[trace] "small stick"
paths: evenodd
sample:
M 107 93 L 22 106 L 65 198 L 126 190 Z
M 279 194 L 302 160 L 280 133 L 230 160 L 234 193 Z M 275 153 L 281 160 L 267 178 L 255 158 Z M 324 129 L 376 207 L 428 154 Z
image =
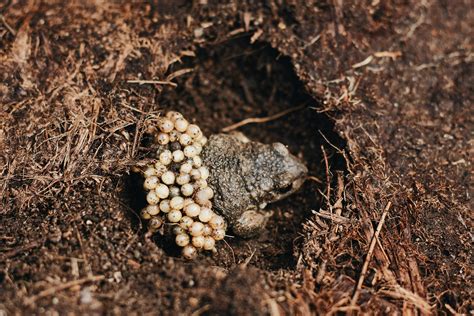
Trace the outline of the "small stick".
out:
M 167 77 L 167 82 L 170 82 L 171 80 L 183 75 L 190 72 L 194 71 L 194 68 L 185 68 L 187 69 L 183 69 L 176 71 L 168 76 Z
M 30 243 L 23 246 L 21 246 L 17 248 L 4 253 L 0 258 L 0 261 L 3 261 L 9 258 L 25 252 L 34 248 L 38 247 L 42 245 L 43 241 L 34 241 Z
M 374 56 L 378 58 L 388 57 L 394 59 L 395 59 L 398 57 L 402 56 L 402 55 L 401 51 L 379 51 L 374 53 Z
M 315 215 L 326 219 L 332 220 L 334 223 L 339 224 L 345 224 L 350 223 L 350 220 L 347 218 L 340 215 L 335 214 L 325 211 L 318 211 L 320 212 L 315 212 Z
M 96 276 L 90 276 L 80 279 L 67 282 L 47 289 L 40 292 L 36 295 L 30 297 L 25 300 L 25 305 L 29 305 L 33 303 L 37 300 L 44 297 L 51 295 L 59 291 L 61 291 L 70 288 L 74 286 L 84 284 L 82 283 L 93 282 L 102 280 L 106 277 L 102 275 L 98 275 Z
M 233 258 L 234 264 L 236 263 L 235 253 L 233 249 L 228 242 L 224 239 L 223 238 L 224 243 L 230 248 Z
M 310 180 L 314 181 L 320 184 L 322 184 L 322 181 L 318 178 L 314 176 L 307 176 L 307 179 Z
M 343 205 L 342 203 L 343 199 L 344 187 L 344 179 L 342 173 L 343 172 L 337 172 L 337 181 L 338 185 L 337 186 L 336 201 L 333 206 L 333 208 L 335 211 L 335 215 L 341 217 Z M 333 230 L 332 234 L 335 235 L 338 231 L 340 226 L 336 225 L 333 229 Z
M 157 84 L 166 85 L 170 85 L 174 87 L 177 87 L 177 84 L 170 81 L 151 80 L 150 80 L 127 80 L 127 83 L 131 83 L 143 85 L 141 84 Z
M 343 176 L 341 172 L 337 172 L 337 192 L 336 197 L 337 199 L 333 206 L 336 212 L 336 215 L 341 215 L 342 213 L 342 205 L 344 189 L 344 180 Z
M 198 316 L 203 314 L 211 308 L 211 305 L 209 304 L 207 304 L 199 308 L 190 315 L 192 316 Z
M 368 252 L 362 268 L 361 274 L 360 276 L 350 304 L 351 306 L 355 304 L 359 297 L 361 288 L 365 278 L 371 258 L 377 242 L 378 237 L 380 233 L 386 217 L 391 206 L 391 201 L 389 201 L 386 206 L 383 212 L 380 220 L 376 230 L 370 244 Z
M 329 141 L 329 139 L 327 139 L 326 135 L 322 134 L 324 133 L 320 131 L 322 130 L 318 130 L 319 133 L 329 145 L 336 150 L 337 150 L 338 153 L 344 153 L 344 151 Z
M 245 259 L 243 263 L 240 266 L 244 268 L 246 268 L 250 262 L 254 255 L 256 251 L 256 248 L 255 248 L 249 257 Z
M 461 315 L 455 311 L 450 305 L 446 303 L 445 305 L 444 303 L 445 308 L 449 310 L 452 314 L 453 315 Z
M 222 129 L 223 132 L 228 132 L 236 129 L 242 126 L 252 123 L 263 123 L 278 119 L 279 118 L 290 113 L 303 109 L 306 105 L 301 105 L 296 107 L 290 108 L 276 114 L 267 117 L 259 118 L 248 118 L 243 120 L 239 122 L 228 126 Z
M 80 246 L 82 254 L 82 255 L 88 275 L 91 276 L 92 274 L 92 273 L 88 260 L 86 253 L 84 249 L 83 240 L 82 242 L 82 237 L 78 229 L 76 224 L 74 222 L 74 228 L 75 226 L 76 233 Z
M 328 207 L 331 211 L 332 209 L 330 201 L 330 196 L 331 186 L 330 180 L 329 167 L 328 160 L 326 152 L 324 148 L 325 147 L 321 145 L 321 148 L 323 155 L 325 163 L 326 173 L 327 191 L 326 200 L 327 198 Z
M 0 19 L 1 21 L 10 33 L 14 36 L 16 36 L 16 32 L 7 22 L 2 14 L 0 14 Z
M 371 55 L 367 57 L 367 58 L 360 62 L 352 65 L 352 68 L 358 68 L 368 65 L 373 60 L 373 56 Z

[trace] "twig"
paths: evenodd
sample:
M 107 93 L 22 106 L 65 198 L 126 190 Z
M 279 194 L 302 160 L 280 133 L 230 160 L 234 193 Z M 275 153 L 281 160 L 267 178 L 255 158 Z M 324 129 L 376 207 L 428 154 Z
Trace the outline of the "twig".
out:
M 341 216 L 342 212 L 343 204 L 342 205 L 343 199 L 343 195 L 345 186 L 344 185 L 344 180 L 342 172 L 338 171 L 337 172 L 337 184 L 336 201 L 333 205 L 334 213 L 334 215 L 345 218 Z M 339 225 L 335 225 L 332 230 L 332 236 L 335 236 L 339 229 Z
M 378 237 L 380 233 L 386 217 L 391 206 L 391 201 L 389 201 L 386 206 L 383 212 L 380 220 L 376 230 L 370 244 L 368 252 L 362 268 L 361 274 L 360 276 L 355 290 L 350 305 L 355 305 L 358 299 L 368 268 Z
M 331 204 L 330 201 L 331 185 L 330 180 L 329 167 L 328 160 L 326 152 L 324 148 L 325 147 L 321 145 L 321 149 L 323 154 L 325 164 L 326 172 L 327 191 L 326 197 L 329 209 L 332 210 Z
M 380 52 L 375 52 L 373 55 L 378 58 L 388 57 L 394 60 L 397 58 L 402 56 L 402 52 L 400 51 L 378 51 Z
M 448 303 L 444 304 L 445 308 L 451 312 L 453 316 L 454 315 L 460 315 L 460 313 L 457 313 L 456 310 L 452 309 L 454 308 L 452 307 L 448 304 L 446 304 Z
M 411 25 L 407 33 L 402 38 L 404 41 L 412 37 L 412 36 L 415 31 L 420 25 L 424 23 L 425 17 L 426 16 L 422 13 L 418 19 L 415 23 Z
M 148 115 L 150 113 L 148 113 L 136 108 L 124 103 L 122 103 L 121 106 L 125 107 L 131 110 L 139 113 Z
M 343 205 L 342 205 L 344 189 L 345 188 L 344 184 L 344 180 L 342 172 L 338 171 L 337 172 L 337 190 L 336 197 L 337 199 L 333 206 L 335 210 L 335 214 L 340 216 L 342 213 L 342 209 Z
M 224 132 L 228 132 L 236 129 L 242 126 L 252 123 L 263 123 L 271 121 L 279 118 L 290 113 L 303 109 L 306 105 L 301 105 L 296 107 L 290 108 L 288 109 L 278 113 L 271 116 L 260 118 L 248 118 L 243 120 L 239 122 L 226 127 L 221 130 Z
M 151 80 L 127 80 L 127 83 L 131 83 L 143 85 L 141 84 L 155 84 L 166 85 L 170 85 L 174 87 L 177 87 L 177 84 L 173 82 L 169 81 Z
M 80 246 L 82 254 L 82 255 L 88 275 L 90 276 L 92 275 L 92 271 L 90 266 L 88 260 L 86 253 L 84 249 L 83 240 L 82 242 L 82 237 L 77 227 L 76 223 L 74 223 L 74 228 L 75 226 L 76 233 Z
M 186 69 L 181 69 L 172 73 L 166 77 L 167 81 L 168 82 L 172 81 L 171 80 L 183 75 L 190 72 L 194 71 L 194 68 L 184 68 Z
M 307 43 L 302 47 L 303 50 L 307 48 L 317 42 L 320 38 L 321 34 L 319 34 L 314 37 Z
M 316 284 L 321 284 L 322 281 L 325 275 L 326 271 L 327 260 L 323 259 L 321 263 L 317 272 L 315 280 Z
M 228 242 L 224 239 L 223 238 L 224 243 L 230 248 L 233 258 L 234 264 L 236 263 L 235 253 L 233 249 Z
M 322 184 L 322 181 L 318 178 L 314 176 L 307 176 L 307 179 L 310 180 L 314 181 L 320 184 Z
M 270 316 L 280 316 L 281 314 L 279 310 L 278 304 L 276 300 L 272 298 L 268 297 L 265 301 L 268 305 Z
M 318 130 L 318 131 L 320 134 L 328 144 L 332 147 L 339 153 L 343 154 L 345 152 L 330 142 L 326 136 L 320 131 L 322 130 Z
M 244 261 L 240 266 L 244 268 L 246 268 L 250 262 L 254 255 L 256 251 L 256 249 L 254 249 L 250 256 L 244 260 Z
M 0 14 L 0 19 L 1 21 L 10 33 L 14 36 L 16 36 L 16 31 L 8 24 L 3 15 Z
M 315 215 L 326 219 L 332 220 L 334 223 L 339 224 L 345 224 L 350 223 L 350 219 L 347 218 L 337 214 L 331 213 L 327 211 L 320 210 L 319 212 L 314 212 Z
M 25 299 L 25 305 L 29 305 L 33 303 L 37 300 L 44 297 L 51 295 L 59 291 L 60 291 L 79 285 L 89 282 L 93 282 L 102 280 L 106 277 L 102 275 L 97 275 L 99 276 L 90 276 L 80 279 L 67 282 L 47 289 L 40 292 L 38 294 Z
M 207 311 L 211 308 L 211 305 L 209 304 L 207 304 L 199 308 L 190 315 L 193 316 L 197 316 L 201 315 Z
M 352 69 L 353 67 L 354 69 L 362 67 L 367 65 L 370 64 L 373 59 L 373 56 L 371 55 L 367 57 L 367 58 L 360 62 L 352 65 Z
M 377 293 L 393 298 L 398 299 L 402 299 L 403 301 L 407 301 L 411 303 L 421 310 L 423 314 L 429 315 L 432 308 L 426 301 L 426 300 L 422 298 L 417 294 L 410 291 L 404 288 L 397 284 L 392 288 L 393 290 L 387 289 L 389 290 L 382 289 Z
M 7 259 L 15 256 L 18 254 L 25 252 L 29 250 L 37 247 L 42 245 L 43 243 L 43 241 L 34 241 L 30 243 L 23 246 L 17 247 L 17 248 L 4 253 L 0 258 L 0 261 L 3 261 Z
M 250 43 L 252 44 L 256 42 L 261 35 L 263 34 L 263 30 L 262 29 L 258 29 L 252 36 L 250 39 Z

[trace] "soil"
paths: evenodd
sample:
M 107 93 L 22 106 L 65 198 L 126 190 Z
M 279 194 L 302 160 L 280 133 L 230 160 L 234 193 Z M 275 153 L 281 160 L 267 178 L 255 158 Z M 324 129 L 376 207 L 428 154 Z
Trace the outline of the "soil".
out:
M 473 81 L 472 4 L 468 1 L 260 1 L 161 1 L 122 5 L 101 2 L 9 1 L 0 5 L 0 165 L 1 214 L 0 235 L 0 312 L 7 314 L 226 314 L 245 315 L 252 314 L 392 313 L 438 314 L 473 313 L 473 219 L 470 186 L 472 165 Z M 198 124 L 208 136 L 249 117 L 265 118 L 292 109 L 279 118 L 238 128 L 250 138 L 263 142 L 281 141 L 306 162 L 311 176 L 297 194 L 266 207 L 274 213 L 266 231 L 255 239 L 225 238 L 214 254 L 202 254 L 193 262 L 180 258 L 179 249 L 159 233 L 151 237 L 137 214 L 144 203 L 139 177 L 130 172 L 131 167 L 149 156 L 147 128 L 161 112 L 177 109 Z

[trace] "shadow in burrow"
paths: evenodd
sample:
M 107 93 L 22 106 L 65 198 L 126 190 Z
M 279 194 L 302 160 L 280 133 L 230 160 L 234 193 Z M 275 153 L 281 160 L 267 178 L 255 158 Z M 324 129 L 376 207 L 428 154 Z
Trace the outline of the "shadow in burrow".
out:
M 299 246 L 304 223 L 312 214 L 312 210 L 319 210 L 321 203 L 321 196 L 317 190 L 325 185 L 326 170 L 321 147 L 325 148 L 331 171 L 345 170 L 344 158 L 327 141 L 341 149 L 345 148 L 345 143 L 334 130 L 334 125 L 330 118 L 318 112 L 320 102 L 309 95 L 304 86 L 295 73 L 290 58 L 281 55 L 267 43 L 249 44 L 249 38 L 245 37 L 217 45 L 203 47 L 197 51 L 196 57 L 183 59 L 183 63 L 171 66 L 168 73 L 173 73 L 182 69 L 193 69 L 186 74 L 176 78 L 177 87 L 164 87 L 155 102 L 159 109 L 180 111 L 189 120 L 198 124 L 206 136 L 220 132 L 222 128 L 250 117 L 267 117 L 291 108 L 300 108 L 273 121 L 246 125 L 238 129 L 251 139 L 266 143 L 281 142 L 306 163 L 311 176 L 320 179 L 322 183 L 308 180 L 298 192 L 284 200 L 268 205 L 266 209 L 273 214 L 264 233 L 254 239 L 246 239 L 230 236 L 218 245 L 218 252 L 212 255 L 207 252 L 199 256 L 198 260 L 214 265 L 229 267 L 242 262 L 252 256 L 250 263 L 255 266 L 269 270 L 294 268 L 296 263 L 295 248 Z M 131 208 L 138 214 L 146 204 L 141 186 L 142 180 L 139 175 L 131 175 L 126 180 L 127 199 Z M 172 237 L 155 234 L 152 240 L 170 256 L 179 256 L 180 250 L 175 244 Z M 141 147 L 146 147 L 149 140 L 146 136 Z

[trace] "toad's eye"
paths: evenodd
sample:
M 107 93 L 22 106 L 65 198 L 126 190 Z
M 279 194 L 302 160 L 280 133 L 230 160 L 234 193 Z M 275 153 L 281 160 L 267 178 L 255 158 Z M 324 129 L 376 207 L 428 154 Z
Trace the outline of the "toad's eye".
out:
M 291 191 L 292 189 L 292 184 L 290 184 L 288 185 L 278 189 L 278 191 L 277 189 L 278 193 L 283 194 L 285 194 Z

